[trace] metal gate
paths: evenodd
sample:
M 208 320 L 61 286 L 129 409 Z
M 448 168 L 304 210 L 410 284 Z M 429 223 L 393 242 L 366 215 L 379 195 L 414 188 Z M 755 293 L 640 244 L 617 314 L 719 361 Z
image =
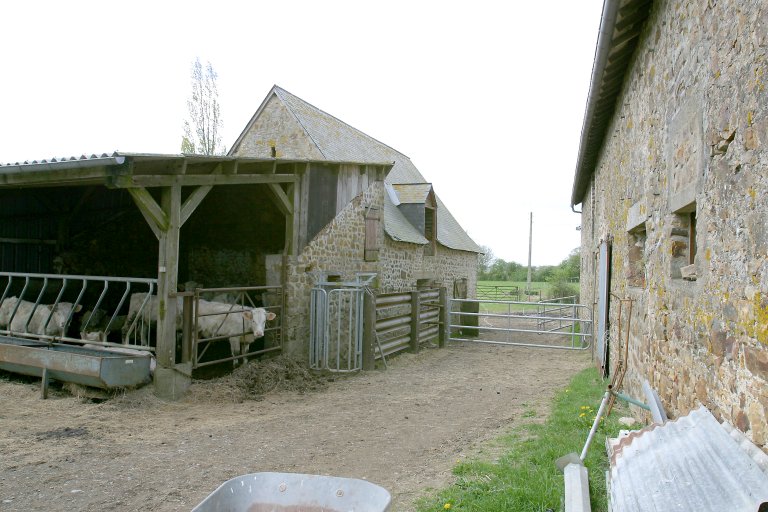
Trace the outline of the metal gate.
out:
M 355 282 L 329 282 L 323 277 L 311 291 L 310 318 L 310 369 L 343 373 L 362 370 L 363 332 L 363 303 L 366 286 L 375 278 L 375 274 L 361 274 L 356 275 Z
M 190 292 L 177 294 L 185 299 L 183 311 L 192 311 L 188 319 L 182 319 L 183 324 L 182 361 L 191 361 L 193 369 L 231 361 L 238 361 L 250 357 L 282 350 L 283 295 L 281 286 L 252 286 L 254 287 L 197 288 Z M 264 336 L 256 339 L 250 319 L 256 308 L 262 308 L 268 313 L 275 313 L 275 319 L 265 321 L 263 332 Z
M 531 302 L 461 299 L 451 299 L 450 304 L 450 341 L 464 341 L 515 346 L 572 350 L 586 350 L 591 346 L 592 332 L 592 311 L 590 307 L 573 302 L 568 304 L 565 298 L 546 301 Z

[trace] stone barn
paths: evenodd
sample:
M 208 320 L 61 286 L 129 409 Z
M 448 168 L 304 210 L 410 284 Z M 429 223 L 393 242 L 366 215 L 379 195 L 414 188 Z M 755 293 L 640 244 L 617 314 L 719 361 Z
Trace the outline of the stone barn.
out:
M 156 352 L 158 368 L 154 378 L 160 395 L 176 397 L 188 387 L 192 371 L 212 362 L 197 358 L 200 347 L 225 346 L 215 340 L 201 341 L 200 317 L 189 320 L 184 313 L 200 309 L 182 304 L 185 282 L 206 293 L 226 291 L 252 294 L 280 318 L 273 331 L 256 354 L 276 350 L 306 359 L 309 347 L 311 290 L 316 283 L 332 276 L 341 281 L 353 279 L 357 273 L 375 274 L 378 292 L 400 292 L 439 286 L 447 288 L 447 296 L 472 296 L 475 288 L 478 249 L 408 158 L 275 86 L 227 156 L 171 155 L 118 153 L 0 165 L 0 280 L 2 300 L 18 295 L 24 300 L 55 306 L 61 300 L 96 309 L 109 304 L 108 319 L 126 315 L 129 295 L 141 290 L 157 296 L 150 334 L 157 340 L 139 340 Z M 109 323 L 104 332 L 95 332 L 99 343 L 135 344 Z M 66 325 L 53 341 L 96 341 Z M 231 352 L 215 357 L 213 363 L 237 359 L 234 346 Z M 82 295 L 65 275 L 82 277 Z M 14 336 L 13 323 L 0 325 L 0 334 Z
M 768 4 L 762 0 L 692 2 L 632 0 L 605 0 L 571 199 L 572 206 L 580 205 L 582 242 L 582 300 L 594 304 L 597 329 L 596 360 L 608 376 L 615 374 L 627 347 L 625 390 L 640 398 L 642 379 L 648 379 L 674 418 L 704 404 L 719 418 L 737 426 L 765 450 L 768 444 L 768 185 Z
M 377 287 L 383 292 L 410 290 L 422 285 L 445 286 L 450 296 L 473 297 L 475 292 L 477 260 L 480 249 L 462 228 L 408 157 L 275 85 L 268 94 L 230 150 L 232 157 L 273 158 L 278 162 L 285 160 L 303 160 L 312 161 L 300 175 L 300 188 L 310 206 L 317 205 L 319 209 L 305 209 L 297 221 L 295 251 L 283 258 L 276 256 L 270 260 L 270 282 L 277 282 L 281 274 L 285 282 L 286 304 L 285 342 L 288 352 L 299 353 L 306 351 L 309 328 L 310 291 L 319 274 L 339 273 L 348 279 L 356 272 L 372 272 L 378 275 Z M 392 169 L 378 177 L 366 176 L 361 168 L 333 162 L 389 163 Z

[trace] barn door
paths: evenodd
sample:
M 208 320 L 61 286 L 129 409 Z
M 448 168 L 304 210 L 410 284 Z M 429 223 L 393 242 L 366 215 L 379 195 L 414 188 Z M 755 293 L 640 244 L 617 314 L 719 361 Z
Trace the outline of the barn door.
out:
M 609 328 L 610 286 L 611 260 L 611 245 L 609 241 L 602 240 L 599 247 L 598 266 L 598 290 L 597 317 L 596 356 L 604 376 L 607 376 L 609 372 L 608 362 L 609 346 L 609 340 L 608 336 Z

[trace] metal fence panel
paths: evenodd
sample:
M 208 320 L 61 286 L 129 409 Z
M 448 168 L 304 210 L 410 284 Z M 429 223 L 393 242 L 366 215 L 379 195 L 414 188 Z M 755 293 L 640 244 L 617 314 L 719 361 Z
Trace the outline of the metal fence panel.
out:
M 592 325 L 591 308 L 580 304 L 565 304 L 558 302 L 530 302 L 460 299 L 451 299 L 450 304 L 450 341 L 467 341 L 515 346 L 575 350 L 584 350 L 590 347 L 592 336 Z M 478 312 L 468 311 L 472 309 L 461 305 L 475 305 Z

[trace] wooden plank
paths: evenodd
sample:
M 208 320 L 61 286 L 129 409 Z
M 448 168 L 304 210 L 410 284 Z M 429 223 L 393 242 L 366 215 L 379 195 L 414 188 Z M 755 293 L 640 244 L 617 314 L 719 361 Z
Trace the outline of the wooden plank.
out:
M 118 188 L 151 187 L 163 187 L 175 185 L 188 186 L 259 184 L 282 183 L 293 183 L 297 181 L 297 177 L 292 174 L 221 174 L 217 175 L 207 174 L 203 175 L 144 175 L 122 176 L 115 180 L 114 186 Z
M 411 299 L 410 304 L 411 302 L 410 335 L 410 351 L 415 353 L 419 351 L 420 321 L 420 291 L 410 291 Z
M 287 216 L 287 217 L 292 215 L 293 207 L 290 200 L 285 192 L 279 184 L 270 183 L 268 186 L 272 193 L 274 202 L 283 215 Z
M 363 336 L 362 359 L 362 369 L 367 371 L 375 369 L 375 341 L 376 331 L 375 333 L 376 320 L 375 297 L 369 293 L 364 293 L 363 300 Z
M 299 248 L 300 216 L 301 218 L 301 182 L 291 185 L 293 194 L 293 204 L 292 215 L 290 221 L 292 225 L 290 241 L 290 250 L 287 254 L 294 256 L 298 256 Z
M 110 175 L 106 167 L 93 167 L 82 169 L 66 169 L 5 172 L 0 168 L 0 187 L 5 186 L 31 186 L 38 185 L 55 186 L 69 184 L 103 184 Z
M 155 235 L 159 240 L 161 232 L 167 230 L 168 220 L 166 215 L 148 191 L 143 188 L 132 188 L 128 190 L 132 198 Z
M 181 207 L 181 213 L 180 224 L 183 226 L 195 210 L 213 187 L 211 186 L 200 186 L 193 191 Z
M 301 175 L 301 194 L 299 208 L 298 212 L 300 224 L 298 238 L 299 241 L 297 249 L 297 253 L 301 252 L 308 242 L 308 228 L 309 198 L 310 184 L 310 165 L 308 162 L 305 167 L 305 171 Z
M 167 187 L 162 190 L 162 209 L 168 220 L 166 229 L 162 230 L 160 240 L 158 264 L 158 329 L 156 354 L 158 366 L 165 368 L 172 368 L 175 363 L 176 323 L 177 301 L 175 295 L 177 290 L 179 245 L 181 210 L 181 185 Z M 161 395 L 165 394 L 162 390 L 158 390 Z

